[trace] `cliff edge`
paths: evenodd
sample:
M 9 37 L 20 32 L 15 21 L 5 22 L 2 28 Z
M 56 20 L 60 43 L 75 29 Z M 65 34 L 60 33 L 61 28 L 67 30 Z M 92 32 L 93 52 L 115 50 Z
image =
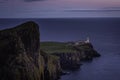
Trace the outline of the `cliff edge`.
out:
M 42 55 L 43 52 L 40 51 L 40 40 L 39 36 L 40 36 L 39 32 L 39 28 L 37 24 L 31 21 L 28 22 L 24 23 L 18 26 L 13 28 L 0 31 L 0 79 L 3 80 L 54 80 L 58 78 L 60 70 L 60 67 L 59 62 L 57 58 L 50 58 L 52 57 L 46 54 Z M 47 60 L 45 59 L 47 58 Z M 46 58 L 45 57 L 46 55 Z
M 80 44 L 82 43 L 76 45 L 75 42 L 41 42 L 40 45 L 41 45 L 41 49 L 47 53 L 58 57 L 60 58 L 60 64 L 62 69 L 64 70 L 68 69 L 66 70 L 71 70 L 78 69 L 80 67 L 81 63 L 81 61 L 86 61 L 91 60 L 95 57 L 99 57 L 101 55 L 92 47 L 94 46 L 90 43 L 86 43 L 82 44 L 84 43 Z

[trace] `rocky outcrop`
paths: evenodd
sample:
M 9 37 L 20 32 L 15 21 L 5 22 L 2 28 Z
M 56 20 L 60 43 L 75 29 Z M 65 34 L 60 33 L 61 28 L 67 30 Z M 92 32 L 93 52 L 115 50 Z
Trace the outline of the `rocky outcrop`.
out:
M 91 60 L 95 57 L 100 57 L 100 54 L 94 49 L 92 44 L 90 43 L 86 43 L 84 44 L 80 45 L 82 44 L 75 46 L 74 47 L 75 49 L 80 52 L 81 56 L 81 60 L 88 61 L 86 60 Z
M 40 36 L 39 32 L 39 28 L 37 24 L 31 21 L 26 23 L 25 23 L 14 28 L 0 31 L 0 80 L 54 80 L 58 78 L 60 74 L 61 70 L 58 58 L 53 58 L 52 56 L 45 54 L 43 55 L 44 52 L 40 52 L 40 41 L 39 36 Z
M 60 76 L 62 72 L 61 66 L 60 63 L 59 57 L 51 55 L 48 54 L 42 51 L 41 52 L 42 57 L 43 55 L 44 61 L 44 65 L 45 63 L 44 68 L 44 80 L 55 80 L 59 78 L 60 78 Z
M 55 55 L 59 57 L 60 59 L 61 68 L 64 70 L 71 70 L 78 69 L 80 67 L 81 61 L 80 63 L 81 59 L 80 61 L 81 57 L 81 56 L 79 52 L 77 53 L 56 53 L 52 54 Z
M 61 59 L 60 60 L 61 67 L 63 70 L 67 70 L 65 69 L 70 70 L 78 69 L 80 67 L 81 63 L 81 61 L 86 61 L 91 60 L 95 57 L 99 57 L 100 55 L 93 47 L 91 43 L 83 43 L 85 44 L 74 45 L 74 44 L 69 46 L 72 46 L 70 48 L 71 52 L 67 52 L 59 53 L 59 52 L 51 54 L 57 56 Z M 65 45 L 67 45 L 66 43 Z

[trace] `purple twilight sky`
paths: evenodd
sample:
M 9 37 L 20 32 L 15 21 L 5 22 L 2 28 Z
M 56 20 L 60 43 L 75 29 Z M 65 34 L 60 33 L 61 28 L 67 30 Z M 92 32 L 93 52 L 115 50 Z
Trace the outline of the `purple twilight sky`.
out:
M 120 17 L 120 0 L 0 0 L 0 18 L 62 18 L 69 17 L 67 18 L 74 17 Z

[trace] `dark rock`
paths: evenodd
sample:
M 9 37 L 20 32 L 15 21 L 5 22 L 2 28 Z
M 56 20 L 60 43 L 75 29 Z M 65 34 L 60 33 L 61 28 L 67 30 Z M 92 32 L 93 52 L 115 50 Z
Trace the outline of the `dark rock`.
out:
M 0 63 L 0 79 L 3 80 L 39 80 L 40 78 L 39 74 L 37 73 L 40 73 L 35 71 L 38 70 L 38 62 L 37 62 L 39 55 L 40 52 L 39 47 L 40 49 L 39 40 L 39 28 L 37 24 L 33 22 L 28 22 L 14 28 L 1 31 L 0 32 Z
M 53 53 L 53 55 L 55 55 L 59 57 L 60 59 L 61 68 L 65 70 L 71 70 L 78 69 L 79 68 L 81 64 L 80 63 L 80 56 L 81 58 L 80 53 Z
M 81 56 L 81 60 L 86 60 L 84 61 L 91 60 L 95 57 L 100 57 L 101 55 L 94 49 L 92 44 L 90 43 L 86 43 L 86 44 L 74 46 L 75 49 L 80 52 Z
M 52 56 L 46 54 L 42 55 L 43 52 L 40 52 L 40 41 L 39 36 L 40 36 L 39 32 L 39 28 L 37 24 L 31 21 L 26 23 L 25 23 L 14 28 L 0 31 L 0 80 L 49 80 L 54 80 L 58 78 L 59 77 L 61 68 L 60 69 L 59 60 L 57 58 L 53 58 Z
M 90 43 L 86 43 L 84 44 L 80 45 L 82 44 L 75 46 L 73 44 L 72 49 L 75 49 L 77 51 L 73 53 L 72 52 L 70 53 L 53 53 L 52 55 L 58 56 L 60 59 L 60 64 L 62 69 L 65 70 L 75 70 L 80 68 L 81 62 L 82 61 L 92 61 L 94 57 L 99 57 L 100 55 L 95 49 L 94 51 L 93 45 Z

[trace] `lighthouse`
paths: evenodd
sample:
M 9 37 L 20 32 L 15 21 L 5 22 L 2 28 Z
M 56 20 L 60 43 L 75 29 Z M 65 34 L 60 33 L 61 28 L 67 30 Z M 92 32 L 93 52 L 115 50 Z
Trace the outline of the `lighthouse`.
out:
M 86 43 L 90 43 L 89 37 L 86 38 L 88 39 L 84 42 Z

